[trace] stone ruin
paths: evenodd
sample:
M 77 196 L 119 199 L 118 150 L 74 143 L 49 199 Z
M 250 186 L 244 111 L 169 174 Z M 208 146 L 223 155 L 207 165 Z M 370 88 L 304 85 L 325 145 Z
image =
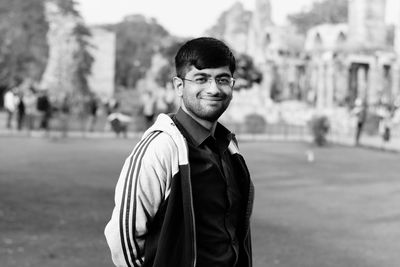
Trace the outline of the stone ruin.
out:
M 45 70 L 40 83 L 40 89 L 47 90 L 52 97 L 58 99 L 67 93 L 72 94 L 76 94 L 74 86 L 74 72 L 76 64 L 75 62 L 74 55 L 79 49 L 78 41 L 73 33 L 81 18 L 73 14 L 66 14 L 60 10 L 60 8 L 54 1 L 45 1 L 45 10 L 46 18 L 49 24 L 49 29 L 47 34 L 47 38 L 49 47 L 49 56 Z
M 394 44 L 387 43 L 387 27 L 385 20 L 386 0 L 349 0 L 349 23 L 317 25 L 309 30 L 305 38 L 297 34 L 293 28 L 275 25 L 271 19 L 271 5 L 269 0 L 256 0 L 256 6 L 250 23 L 246 32 L 230 31 L 223 37 L 237 52 L 249 54 L 263 74 L 263 83 L 245 92 L 237 92 L 233 105 L 226 116 L 228 121 L 233 120 L 240 122 L 249 114 L 258 114 L 271 123 L 283 120 L 305 124 L 314 113 L 321 113 L 330 116 L 333 122 L 333 126 L 343 132 L 350 130 L 354 122 L 349 112 L 357 99 L 365 101 L 371 109 L 381 105 L 400 105 L 399 63 L 400 43 L 400 20 L 396 27 Z M 288 111 L 282 108 L 282 102 L 293 102 L 299 109 L 290 116 L 285 115 Z M 234 29 L 235 20 L 224 21 Z M 231 12 L 237 16 L 240 8 L 236 6 Z M 241 37 L 236 39 L 235 34 Z M 304 114 L 300 119 L 299 114 Z

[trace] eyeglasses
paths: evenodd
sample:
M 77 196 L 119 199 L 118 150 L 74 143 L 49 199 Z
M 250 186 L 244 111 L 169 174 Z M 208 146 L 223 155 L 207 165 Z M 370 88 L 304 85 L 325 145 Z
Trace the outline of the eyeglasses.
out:
M 194 80 L 183 78 L 180 79 L 187 81 L 192 82 L 198 85 L 203 86 L 208 84 L 210 86 L 214 79 L 217 86 L 217 87 L 222 88 L 233 88 L 235 83 L 235 79 L 231 77 L 219 77 L 215 78 L 209 77 L 211 78 L 203 77 L 198 77 Z

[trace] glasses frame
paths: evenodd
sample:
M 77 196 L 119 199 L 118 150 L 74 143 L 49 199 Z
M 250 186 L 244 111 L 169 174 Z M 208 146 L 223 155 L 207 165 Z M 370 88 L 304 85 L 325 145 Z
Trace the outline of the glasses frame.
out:
M 208 81 L 204 83 L 199 83 L 194 80 L 184 78 L 180 77 L 177 77 L 184 81 L 188 81 L 193 83 L 199 86 L 205 86 L 207 83 L 210 86 L 213 80 L 214 80 L 217 86 L 218 87 L 220 88 L 224 86 L 219 84 L 218 81 L 221 78 L 216 78 L 210 77 L 206 80 Z M 230 77 L 230 83 L 229 88 L 233 89 L 236 81 L 236 79 L 232 77 Z

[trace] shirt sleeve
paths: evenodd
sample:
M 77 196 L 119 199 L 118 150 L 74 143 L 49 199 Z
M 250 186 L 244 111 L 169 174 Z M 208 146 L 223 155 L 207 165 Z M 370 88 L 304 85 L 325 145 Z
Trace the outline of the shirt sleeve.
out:
M 165 201 L 169 195 L 171 180 L 174 174 L 178 171 L 177 156 L 177 149 L 172 140 L 167 134 L 160 132 L 153 132 L 139 142 L 136 146 L 131 154 L 125 161 L 118 180 L 115 191 L 115 206 L 110 220 L 105 229 L 105 234 L 107 242 L 110 248 L 113 262 L 117 266 L 142 266 L 144 261 L 144 247 L 146 240 L 147 232 L 147 223 L 154 217 L 163 201 Z

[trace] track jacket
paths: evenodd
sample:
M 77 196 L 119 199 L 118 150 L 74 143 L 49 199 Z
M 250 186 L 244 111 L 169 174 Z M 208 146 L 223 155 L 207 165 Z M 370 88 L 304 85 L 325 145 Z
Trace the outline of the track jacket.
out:
M 125 162 L 115 189 L 115 205 L 111 219 L 105 229 L 105 235 L 110 248 L 114 264 L 119 267 L 125 266 L 180 267 L 196 267 L 196 239 L 195 222 L 192 199 L 190 172 L 190 168 L 188 160 L 188 148 L 185 139 L 176 126 L 171 115 L 160 114 L 153 126 L 148 129 Z M 243 217 L 243 228 L 240 234 L 240 251 L 238 267 L 252 267 L 250 227 L 249 221 L 252 210 L 254 195 L 254 190 L 247 167 L 234 142 L 230 142 L 229 149 L 232 154 L 233 163 L 237 165 L 241 173 L 245 199 L 247 203 Z

